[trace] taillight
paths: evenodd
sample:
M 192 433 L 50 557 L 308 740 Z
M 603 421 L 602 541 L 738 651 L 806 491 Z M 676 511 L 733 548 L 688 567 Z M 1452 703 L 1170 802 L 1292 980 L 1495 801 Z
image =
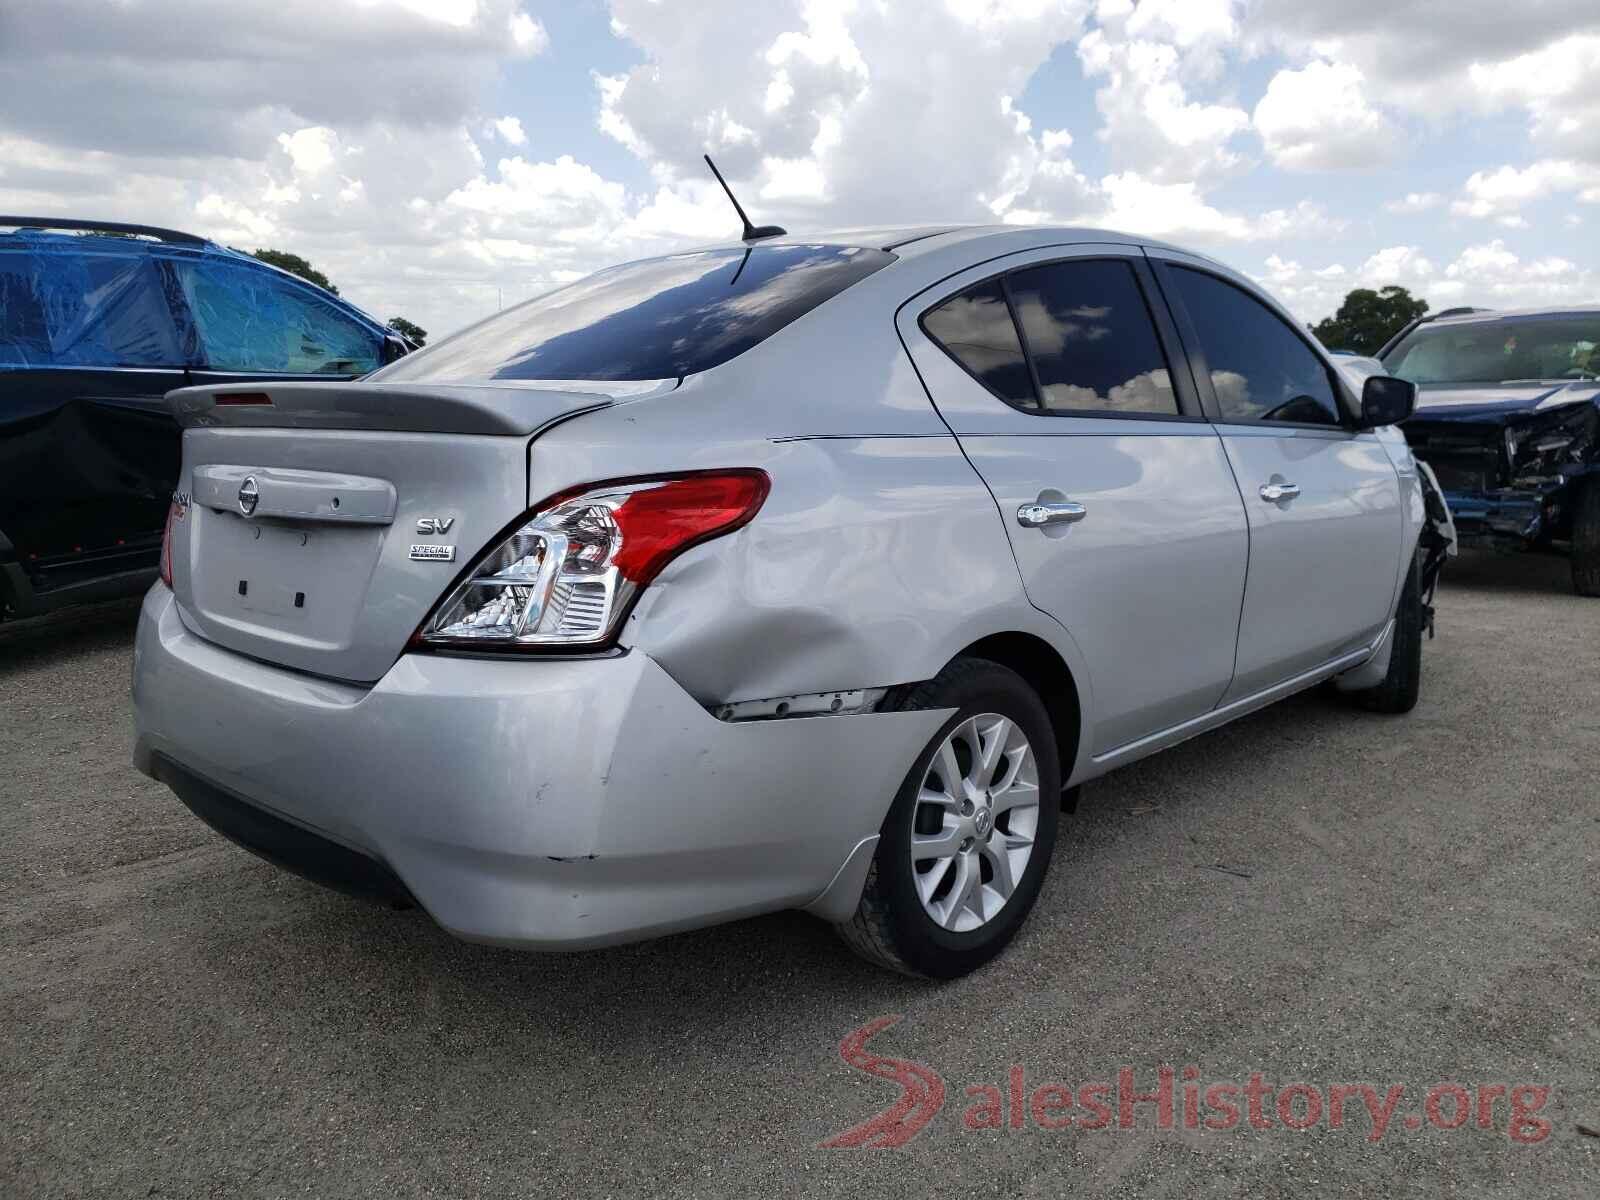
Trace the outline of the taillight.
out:
M 170 589 L 173 584 L 172 555 L 173 524 L 184 519 L 186 512 L 186 504 L 175 498 L 170 502 L 162 538 L 159 570 L 161 582 Z
M 557 495 L 532 511 L 520 526 L 482 555 L 418 630 L 415 641 L 425 645 L 507 649 L 596 647 L 611 640 L 636 596 L 675 557 L 694 545 L 739 529 L 756 515 L 768 493 L 771 481 L 763 470 L 740 469 L 595 485 Z

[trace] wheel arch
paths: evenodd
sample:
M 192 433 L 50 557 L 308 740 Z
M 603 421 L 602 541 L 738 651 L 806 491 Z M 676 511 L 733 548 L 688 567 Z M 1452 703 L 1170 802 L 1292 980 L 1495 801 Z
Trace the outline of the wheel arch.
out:
M 1083 706 L 1079 686 L 1069 666 L 1053 645 L 1037 635 L 1019 631 L 1007 631 L 986 636 L 962 649 L 956 657 L 976 657 L 995 662 L 1012 670 L 1022 677 L 1039 696 L 1050 718 L 1056 742 L 1062 784 L 1064 789 L 1073 776 L 1082 742 Z

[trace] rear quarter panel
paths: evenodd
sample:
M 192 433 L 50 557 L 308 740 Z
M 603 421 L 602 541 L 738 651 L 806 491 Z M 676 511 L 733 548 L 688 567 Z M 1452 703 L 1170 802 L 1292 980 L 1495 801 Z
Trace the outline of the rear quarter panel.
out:
M 802 693 L 891 685 L 928 679 L 966 645 L 998 632 L 1032 632 L 1056 648 L 1082 683 L 1081 658 L 1062 627 L 1028 603 L 994 500 L 933 408 L 893 326 L 901 286 L 883 288 L 895 265 L 807 315 L 765 344 L 665 394 L 588 414 L 539 436 L 530 447 L 531 495 L 538 499 L 589 481 L 722 467 L 761 467 L 772 477 L 772 491 L 755 521 L 735 534 L 694 548 L 672 563 L 642 597 L 624 629 L 623 642 L 649 654 L 705 705 Z

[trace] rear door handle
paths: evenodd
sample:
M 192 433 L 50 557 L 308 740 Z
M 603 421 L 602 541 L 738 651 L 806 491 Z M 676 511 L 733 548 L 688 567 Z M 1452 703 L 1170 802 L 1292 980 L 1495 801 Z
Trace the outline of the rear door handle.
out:
M 1272 503 L 1297 498 L 1300 494 L 1300 489 L 1298 485 L 1293 483 L 1276 481 L 1263 485 L 1259 489 L 1259 494 L 1262 500 Z
M 1052 525 L 1068 524 L 1080 521 L 1087 515 L 1087 508 L 1079 503 L 1069 501 L 1049 502 L 1039 501 L 1019 506 L 1017 510 L 1017 522 L 1025 528 L 1039 528 Z

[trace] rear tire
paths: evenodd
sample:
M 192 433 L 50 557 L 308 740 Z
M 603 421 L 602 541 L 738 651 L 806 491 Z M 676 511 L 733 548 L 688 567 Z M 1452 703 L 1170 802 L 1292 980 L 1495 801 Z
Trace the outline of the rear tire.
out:
M 1574 507 L 1571 558 L 1571 568 L 1574 591 L 1580 596 L 1600 597 L 1600 477 L 1592 476 L 1581 483 Z
M 1425 618 L 1421 591 L 1422 559 L 1419 553 L 1413 555 L 1396 612 L 1389 669 L 1383 682 L 1371 689 L 1354 694 L 1355 702 L 1368 711 L 1393 715 L 1411 712 L 1419 699 Z
M 890 808 L 855 916 L 836 927 L 844 941 L 865 959 L 906 974 L 946 980 L 966 974 L 998 955 L 1015 935 L 1034 904 L 1053 853 L 1060 808 L 1060 774 L 1054 731 L 1041 699 L 1016 672 L 986 659 L 960 658 L 902 699 L 899 709 L 956 709 L 914 761 Z M 939 843 L 950 838 L 948 858 Z

